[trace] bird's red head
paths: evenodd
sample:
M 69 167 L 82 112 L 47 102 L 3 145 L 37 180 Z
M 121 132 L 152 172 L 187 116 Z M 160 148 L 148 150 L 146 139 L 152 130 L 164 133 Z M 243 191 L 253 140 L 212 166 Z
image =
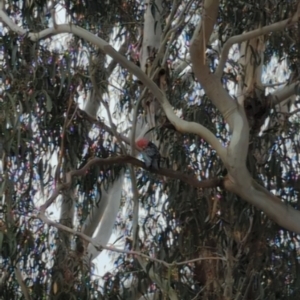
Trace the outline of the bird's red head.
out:
M 146 138 L 142 138 L 136 141 L 136 143 L 137 147 L 141 149 L 144 149 L 148 146 L 149 142 Z

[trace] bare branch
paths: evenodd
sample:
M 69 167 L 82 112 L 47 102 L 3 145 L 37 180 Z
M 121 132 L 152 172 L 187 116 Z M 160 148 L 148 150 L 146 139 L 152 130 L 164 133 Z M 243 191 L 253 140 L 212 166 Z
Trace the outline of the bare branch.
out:
M 166 49 L 167 42 L 171 46 L 175 38 L 175 34 L 182 25 L 184 23 L 186 15 L 186 11 L 190 8 L 194 1 L 195 0 L 190 0 L 184 7 L 181 12 L 179 16 L 176 18 L 177 24 L 170 29 L 169 26 L 175 20 L 171 19 L 170 20 L 165 29 L 165 33 L 166 34 L 162 35 L 162 38 L 159 49 L 154 61 L 153 62 L 153 68 L 157 68 L 156 67 L 160 59 L 161 60 L 163 56 L 164 57 L 162 61 L 162 66 L 164 66 L 167 60 L 168 54 L 169 54 L 169 50 L 168 48 Z M 175 3 L 173 7 L 177 6 L 176 5 Z M 174 13 L 172 10 L 171 15 Z M 179 5 L 179 1 L 178 4 L 176 4 Z
M 114 60 L 112 60 L 109 65 L 108 64 L 107 70 L 108 78 L 111 75 L 117 64 L 118 63 Z M 128 40 L 126 39 L 119 49 L 119 51 L 118 51 L 120 55 L 124 55 L 126 53 L 128 45 Z
M 224 181 L 224 185 L 227 190 L 232 192 L 240 196 L 240 197 L 264 212 L 267 215 L 275 222 L 281 226 L 296 233 L 300 234 L 300 212 L 296 210 L 291 206 L 283 202 L 278 198 L 266 189 L 260 185 L 254 180 L 252 178 L 252 185 L 249 187 L 239 185 L 232 182 L 228 176 Z
M 116 129 L 116 126 L 113 121 L 110 111 L 108 103 L 104 102 L 101 96 L 100 99 L 100 101 L 103 105 L 106 110 L 108 116 L 110 127 L 120 146 L 123 153 L 124 154 L 128 153 L 127 152 L 125 146 L 123 144 L 119 134 L 118 133 Z
M 1 1 L 0 8 L 1 6 L 0 13 L 0 20 L 5 24 L 13 31 L 20 35 L 24 35 L 28 32 L 26 30 L 20 27 L 13 22 L 3 10 L 4 8 L 4 1 Z
M 225 64 L 228 57 L 228 55 L 229 51 L 233 44 L 240 43 L 254 38 L 262 35 L 266 35 L 272 32 L 274 32 L 279 31 L 284 29 L 288 26 L 290 26 L 297 22 L 300 15 L 298 10 L 295 15 L 291 18 L 286 19 L 286 20 L 275 23 L 258 29 L 238 35 L 232 37 L 228 39 L 224 45 L 218 67 L 215 73 L 216 76 L 220 78 L 222 75 Z
M 2 273 L 0 279 L 0 287 L 2 290 L 5 284 L 7 279 L 8 279 L 9 275 L 8 271 L 4 270 L 2 270 Z
M 138 227 L 139 207 L 139 197 L 136 180 L 136 175 L 132 166 L 130 166 L 130 172 L 131 182 L 133 193 L 133 214 L 132 221 L 133 247 L 134 250 L 138 250 Z M 143 263 L 140 264 L 143 265 Z
M 68 24 L 64 24 L 60 25 L 57 25 L 57 28 L 49 28 L 37 33 L 28 33 L 28 36 L 33 42 L 59 33 L 72 33 L 99 47 L 103 52 L 111 56 L 115 61 L 119 63 L 142 81 L 145 86 L 148 87 L 160 103 L 165 112 L 167 117 L 177 130 L 183 133 L 193 133 L 199 135 L 209 143 L 217 152 L 223 161 L 225 160 L 226 150 L 212 132 L 205 127 L 195 122 L 189 122 L 177 117 L 172 108 L 163 91 L 159 89 L 157 85 L 137 66 L 118 53 L 112 46 L 102 39 L 94 35 L 90 32 L 80 27 Z M 0 11 L 0 17 L 4 23 L 8 25 L 13 30 L 19 34 L 26 34 L 26 31 L 15 24 L 8 18 L 4 11 Z
M 164 31 L 162 37 L 163 37 L 168 34 L 168 33 L 173 21 L 174 21 L 174 17 L 176 13 L 179 6 L 180 6 L 180 2 L 178 1 L 173 1 L 172 8 L 172 9 L 169 16 L 168 16 L 166 20 L 167 20 L 167 22 L 164 28 Z
M 298 82 L 295 82 L 282 88 L 277 89 L 276 91 L 268 95 L 268 97 L 270 101 L 270 105 L 273 106 L 280 104 L 282 102 L 292 96 L 300 92 L 300 81 L 296 81 Z
M 55 10 L 53 7 L 51 10 L 51 16 L 53 20 L 53 25 L 55 29 L 57 26 L 56 15 Z
M 130 139 L 125 136 L 124 136 L 116 131 L 115 131 L 110 127 L 108 126 L 103 122 L 90 115 L 86 112 L 80 109 L 78 109 L 78 113 L 79 117 L 86 119 L 86 120 L 100 128 L 105 130 L 111 134 L 113 135 L 115 134 L 119 135 L 119 139 L 128 145 L 130 144 Z
M 144 25 L 143 36 L 139 59 L 140 65 L 141 70 L 145 72 L 149 77 L 151 72 L 152 66 L 147 62 L 150 54 L 151 56 L 154 50 L 156 53 L 160 45 L 160 40 L 162 32 L 162 20 L 159 12 L 163 11 L 162 10 L 162 0 L 156 0 L 152 1 L 149 0 L 145 1 L 144 20 Z M 154 28 L 154 24 L 156 29 L 157 30 L 149 30 L 150 28 Z M 151 13 L 154 9 L 157 13 Z
M 201 181 L 197 180 L 196 176 L 187 175 L 180 172 L 175 171 L 168 169 L 161 168 L 157 170 L 151 169 L 146 168 L 143 162 L 131 156 L 127 155 L 111 157 L 105 159 L 103 158 L 93 158 L 83 167 L 81 169 L 69 171 L 66 175 L 66 182 L 58 185 L 50 197 L 40 208 L 41 211 L 45 211 L 53 202 L 57 198 L 61 191 L 70 187 L 71 186 L 72 178 L 75 176 L 84 176 L 89 168 L 94 165 L 98 164 L 102 165 L 125 164 L 131 164 L 145 169 L 153 173 L 172 178 L 181 180 L 195 187 L 200 188 L 205 188 L 221 186 L 223 180 L 219 178 L 212 179 Z
M 205 47 L 203 46 L 207 44 L 212 33 L 217 19 L 219 4 L 219 0 L 212 0 L 210 1 L 206 0 L 204 4 L 205 18 L 200 20 L 196 28 L 191 42 L 190 51 L 192 66 L 195 74 L 205 91 L 207 95 L 215 106 L 219 109 L 232 130 L 233 130 L 233 120 L 229 117 L 232 115 L 233 111 L 237 109 L 237 104 L 229 95 L 223 87 L 219 78 L 210 72 L 210 68 L 203 60 Z M 220 158 L 225 162 L 225 159 Z M 205 24 L 205 27 L 201 26 Z M 203 32 L 205 29 L 205 35 Z
M 286 117 L 291 117 L 292 115 L 297 114 L 300 110 L 300 108 L 296 109 L 295 110 L 290 112 L 291 113 L 285 113 L 281 112 L 281 114 L 288 116 Z
M 241 180 L 245 174 L 246 179 L 247 171 L 245 167 L 246 159 L 248 151 L 249 135 L 249 128 L 247 118 L 243 106 L 233 99 L 230 96 L 223 86 L 219 78 L 210 72 L 210 67 L 203 63 L 204 46 L 208 41 L 213 31 L 218 16 L 219 0 L 205 0 L 204 7 L 205 18 L 198 24 L 193 36 L 190 49 L 191 59 L 194 72 L 205 91 L 206 94 L 212 102 L 220 111 L 232 131 L 232 137 L 229 146 L 228 145 L 226 156 L 221 158 L 231 176 L 233 176 L 235 180 Z M 205 29 L 205 35 L 203 32 Z
M 24 282 L 24 280 L 23 280 L 20 268 L 17 265 L 14 270 L 15 270 L 15 274 L 18 282 L 21 288 L 23 294 L 26 300 L 31 300 L 32 298 L 30 296 L 28 288 Z
M 284 82 L 275 83 L 271 84 L 262 84 L 262 87 L 267 88 L 272 88 L 280 86 L 282 86 L 288 83 L 288 81 L 284 81 Z
M 211 74 L 208 66 L 203 64 L 203 53 L 204 49 L 203 45 L 207 42 L 213 30 L 218 13 L 219 1 L 215 0 L 206 0 L 204 5 L 206 16 L 204 20 L 205 24 L 204 29 L 200 21 L 195 31 L 190 48 L 191 59 L 194 72 L 204 89 L 207 95 L 213 103 L 220 111 L 229 125 L 232 131 L 232 137 L 228 147 L 225 159 L 221 157 L 228 171 L 228 174 L 225 187 L 226 189 L 239 195 L 241 195 L 240 191 L 247 191 L 241 197 L 252 204 L 257 205 L 257 203 L 250 202 L 249 197 L 249 190 L 251 190 L 251 184 L 253 180 L 250 175 L 246 167 L 246 159 L 248 151 L 249 137 L 249 128 L 248 123 L 243 106 L 239 103 L 230 97 L 227 91 L 223 87 L 219 77 L 214 74 Z M 261 208 L 268 211 L 267 204 Z M 254 38 L 250 33 L 247 38 Z M 201 33 L 205 29 L 205 34 Z M 264 202 L 269 204 L 269 201 Z

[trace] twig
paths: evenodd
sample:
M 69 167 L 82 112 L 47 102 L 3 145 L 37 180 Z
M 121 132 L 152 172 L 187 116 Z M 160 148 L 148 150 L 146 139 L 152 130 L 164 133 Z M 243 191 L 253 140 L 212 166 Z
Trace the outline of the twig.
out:
M 68 116 L 73 103 L 72 94 L 69 99 L 69 102 L 66 115 L 63 126 L 62 131 L 62 135 L 60 148 L 58 162 L 55 173 L 55 182 L 58 182 L 60 178 L 59 177 L 60 172 L 63 158 L 63 156 L 65 149 L 65 138 L 68 121 Z
M 270 84 L 262 84 L 263 87 L 267 87 L 270 88 L 280 86 L 285 84 L 289 81 L 284 81 L 286 82 L 282 82 Z
M 206 287 L 205 285 L 197 294 L 195 294 L 197 295 L 190 300 L 195 300 L 199 299 L 198 296 L 203 292 Z
M 95 242 L 95 239 L 90 237 L 85 234 L 76 231 L 66 226 L 51 220 L 42 212 L 40 212 L 32 218 L 39 219 L 49 226 L 52 226 L 78 236 L 87 242 L 90 243 L 99 251 L 103 249 L 119 253 L 136 256 L 142 257 L 148 260 L 157 262 L 164 265 L 165 267 L 170 268 L 174 267 L 176 265 L 182 265 L 192 263 L 203 260 L 227 260 L 223 257 L 200 257 L 196 259 L 184 261 L 180 262 L 168 263 L 164 261 L 137 251 L 125 250 L 121 249 L 111 246 L 102 246 Z
M 157 74 L 160 70 L 160 68 L 156 68 L 160 59 L 164 52 L 164 57 L 161 64 L 163 66 L 165 65 L 167 58 L 167 54 L 169 53 L 168 48 L 166 48 L 167 42 L 170 46 L 171 45 L 173 41 L 176 36 L 175 34 L 177 30 L 181 27 L 184 22 L 185 18 L 185 14 L 186 12 L 191 6 L 194 1 L 195 0 L 190 0 L 183 9 L 180 14 L 176 19 L 177 20 L 178 20 L 177 24 L 170 30 L 169 26 L 174 21 L 170 19 L 169 24 L 167 26 L 166 32 L 164 36 L 162 36 L 164 40 L 161 40 L 160 47 L 153 62 L 152 68 L 156 69 L 155 70 L 155 72 L 151 77 L 151 79 L 157 75 Z M 192 15 L 189 19 L 189 21 L 192 17 Z M 170 38 L 171 34 L 173 36 Z M 184 23 L 188 23 L 188 20 L 187 22 Z
M 300 108 L 297 109 L 289 113 L 286 113 L 280 112 L 280 114 L 288 115 L 286 116 L 290 117 L 295 114 L 297 114 L 300 110 Z
M 104 102 L 101 96 L 100 95 L 100 100 L 104 107 L 105 107 L 108 117 L 111 129 L 119 144 L 124 155 L 125 154 L 127 153 L 125 146 L 123 144 L 119 134 L 118 133 L 116 129 L 116 126 L 113 121 L 111 115 L 108 105 L 108 103 Z
M 127 37 L 126 37 L 124 42 L 120 47 L 118 51 L 120 55 L 125 55 L 125 53 L 126 53 L 129 42 Z M 109 77 L 112 73 L 117 65 L 117 62 L 114 60 L 112 60 L 108 66 L 107 69 L 107 76 Z
M 164 29 L 164 34 L 161 36 L 166 36 L 168 33 L 172 23 L 174 20 L 175 13 L 176 13 L 178 8 L 180 4 L 180 2 L 174 1 L 172 7 L 171 11 L 168 17 L 167 18 L 168 21 L 167 22 Z
M 133 243 L 133 249 L 136 250 L 138 249 L 138 226 L 139 206 L 139 202 L 138 191 L 137 187 L 136 178 L 133 166 L 130 166 L 129 171 L 130 169 L 130 174 L 132 187 L 133 193 L 133 215 L 132 219 Z
M 114 130 L 103 122 L 90 115 L 84 111 L 78 108 L 77 113 L 80 118 L 83 118 L 92 124 L 96 125 L 97 127 L 105 130 L 109 133 L 113 135 L 114 135 Z M 119 137 L 122 141 L 129 145 L 130 143 L 130 139 L 117 132 L 115 132 Z
M 74 111 L 69 121 L 66 126 L 67 129 L 70 125 L 74 117 L 77 112 L 78 108 L 78 104 L 77 103 Z
M 30 296 L 28 288 L 24 282 L 24 280 L 23 280 L 21 272 L 19 267 L 16 264 L 14 271 L 15 269 L 15 272 L 16 278 L 21 288 L 23 294 L 26 300 L 31 300 L 32 298 Z
M 248 222 L 250 222 L 248 230 L 245 236 L 241 241 L 241 242 L 239 243 L 244 244 L 249 236 L 250 233 L 252 229 L 253 222 L 253 218 L 251 215 L 249 219 L 250 221 Z
M 55 9 L 53 7 L 51 10 L 51 14 L 53 21 L 53 25 L 55 29 L 57 28 L 57 24 L 56 17 Z

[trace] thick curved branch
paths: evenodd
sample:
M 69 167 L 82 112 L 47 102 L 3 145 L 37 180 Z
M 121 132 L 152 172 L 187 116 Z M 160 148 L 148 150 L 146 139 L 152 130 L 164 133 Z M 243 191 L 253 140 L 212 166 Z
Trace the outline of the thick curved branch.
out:
M 232 113 L 237 107 L 236 103 L 224 89 L 219 78 L 210 72 L 209 65 L 206 64 L 205 57 L 206 44 L 207 44 L 212 33 L 218 16 L 219 0 L 206 0 L 204 3 L 203 16 L 196 28 L 190 46 L 190 53 L 193 70 L 205 92 L 212 102 L 220 111 L 233 131 L 233 125 L 230 117 Z
M 216 76 L 221 77 L 223 72 L 224 67 L 228 56 L 229 51 L 233 44 L 240 43 L 254 38 L 262 35 L 266 35 L 272 32 L 274 32 L 282 30 L 289 26 L 290 26 L 298 22 L 300 14 L 299 8 L 298 4 L 298 9 L 293 17 L 287 19 L 267 26 L 248 32 L 229 38 L 224 45 L 218 67 L 215 73 Z
M 248 151 L 249 131 L 248 123 L 243 106 L 233 99 L 230 96 L 223 86 L 219 78 L 214 74 L 210 73 L 209 66 L 205 64 L 203 57 L 205 54 L 205 46 L 208 42 L 214 28 L 218 16 L 219 0 L 205 0 L 204 7 L 203 18 L 199 23 L 195 31 L 190 48 L 191 59 L 194 72 L 200 83 L 204 89 L 206 94 L 212 102 L 220 111 L 232 131 L 232 137 L 225 156 L 221 158 L 226 167 L 235 180 L 239 180 L 244 174 L 244 168 Z
M 273 106 L 277 105 L 284 101 L 290 97 L 296 94 L 300 94 L 300 81 L 296 81 L 298 82 L 295 82 L 282 88 L 277 89 L 276 91 L 268 95 L 269 101 L 270 101 L 270 105 Z
M 279 225 L 300 235 L 300 212 L 296 210 L 291 206 L 283 202 L 282 201 L 252 179 L 251 186 L 249 187 L 238 185 L 233 183 L 229 178 L 225 178 L 224 182 L 224 186 L 227 190 L 236 194 L 249 203 L 260 209 L 271 219 Z
M 72 178 L 75 176 L 84 176 L 87 170 L 94 165 L 98 164 L 102 165 L 125 164 L 129 164 L 143 168 L 157 174 L 171 178 L 180 180 L 187 183 L 192 186 L 199 188 L 205 188 L 216 187 L 222 185 L 222 179 L 218 178 L 211 179 L 202 181 L 199 181 L 195 176 L 183 174 L 183 173 L 175 171 L 168 169 L 161 168 L 157 170 L 153 169 L 146 168 L 145 164 L 141 161 L 131 156 L 127 155 L 111 157 L 105 159 L 103 158 L 94 158 L 89 161 L 85 166 L 80 169 L 76 170 L 72 170 L 66 174 L 66 182 L 58 185 L 50 197 L 40 208 L 41 211 L 45 211 L 53 202 L 58 196 L 62 190 L 69 188 L 72 182 Z
M 112 57 L 117 62 L 127 69 L 140 80 L 142 81 L 144 85 L 150 89 L 153 94 L 158 100 L 162 106 L 168 118 L 178 131 L 185 133 L 193 133 L 198 135 L 207 141 L 217 152 L 221 159 L 225 159 L 226 150 L 225 149 L 213 133 L 203 126 L 197 123 L 185 121 L 176 116 L 164 93 L 158 87 L 138 66 L 128 60 L 114 49 L 110 44 L 86 30 L 77 26 L 65 24 L 43 30 L 37 33 L 28 33 L 28 36 L 33 42 L 59 33 L 72 33 L 99 47 L 102 51 Z M 22 29 L 11 21 L 2 9 L 0 12 L 0 17 L 4 23 L 8 25 L 11 29 L 21 35 L 27 34 L 26 30 Z

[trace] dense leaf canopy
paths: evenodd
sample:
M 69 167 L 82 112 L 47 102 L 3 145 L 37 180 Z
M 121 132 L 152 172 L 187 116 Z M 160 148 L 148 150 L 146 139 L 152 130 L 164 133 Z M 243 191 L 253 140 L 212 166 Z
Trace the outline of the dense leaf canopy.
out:
M 83 38 L 72 34 L 52 35 L 36 41 L 31 40 L 30 33 L 39 32 L 61 22 L 79 26 L 108 42 L 130 61 L 142 68 L 139 61 L 140 45 L 145 35 L 145 4 L 140 1 L 111 0 L 101 1 L 17 1 L 7 0 L 1 10 L 14 23 L 25 30 L 27 34 L 20 34 L 11 28 L 1 14 L 0 58 L 0 158 L 2 162 L 0 177 L 0 299 L 68 299 L 138 299 L 143 295 L 157 293 L 156 299 L 167 299 L 169 288 L 176 291 L 178 299 L 299 299 L 299 236 L 280 227 L 261 211 L 223 188 L 222 184 L 209 188 L 198 188 L 179 179 L 169 178 L 139 167 L 134 168 L 140 203 L 138 251 L 168 263 L 169 267 L 156 261 L 148 260 L 144 269 L 134 255 L 119 253 L 113 256 L 110 271 L 97 277 L 97 269 L 86 256 L 86 241 L 47 224 L 36 217 L 36 211 L 66 179 L 69 171 L 82 168 L 95 157 L 106 159 L 130 152 L 130 136 L 134 111 L 137 106 L 138 119 L 149 123 L 149 99 L 139 79 Z M 279 87 L 299 81 L 300 35 L 299 21 L 294 25 L 264 36 L 263 58 L 257 54 L 257 50 L 250 45 L 251 65 L 262 70 L 262 86 L 254 85 L 245 97 L 245 109 L 250 127 L 250 137 L 247 161 L 248 170 L 256 181 L 299 211 L 299 121 L 297 108 L 299 103 L 299 85 L 293 90 L 296 97 L 288 99 L 283 108 L 272 105 L 269 95 Z M 161 61 L 155 66 L 166 82 L 165 93 L 175 112 L 182 119 L 199 123 L 206 127 L 226 146 L 230 144 L 231 133 L 224 118 L 208 97 L 192 70 L 189 55 L 189 47 L 200 16 L 204 14 L 202 0 L 183 0 L 179 1 L 163 1 L 160 15 L 164 37 L 169 34 Z M 129 166 L 125 161 L 120 164 L 92 164 L 83 176 L 74 176 L 71 184 L 62 190 L 56 201 L 54 212 L 72 203 L 75 209 L 69 209 L 67 218 L 56 216 L 51 218 L 77 231 L 82 231 L 93 211 L 100 207 L 105 194 L 111 193 L 115 182 L 125 174 L 120 211 L 115 223 L 115 236 L 122 240 L 122 249 L 134 250 L 133 226 L 134 212 Z M 163 157 L 163 167 L 202 181 L 214 178 L 221 180 L 228 174 L 217 152 L 201 137 L 190 133 L 182 133 L 173 126 L 157 104 L 155 108 L 155 126 L 150 131 L 150 136 L 156 138 Z M 296 1 L 228 1 L 220 1 L 214 37 L 206 47 L 206 62 L 212 73 L 217 70 L 221 50 L 230 37 L 291 18 L 299 8 Z M 238 83 L 247 77 L 248 68 L 239 61 L 241 44 L 233 46 L 224 69 L 222 84 L 235 100 Z M 94 116 L 84 110 L 85 103 L 93 103 L 97 108 Z M 164 290 L 150 275 L 151 270 L 169 287 Z M 153 18 L 159 12 L 154 1 L 149 3 Z M 153 75 L 153 79 L 159 86 L 159 79 Z M 85 235 L 93 236 L 95 229 Z M 171 27 L 169 22 L 170 17 L 174 19 Z

